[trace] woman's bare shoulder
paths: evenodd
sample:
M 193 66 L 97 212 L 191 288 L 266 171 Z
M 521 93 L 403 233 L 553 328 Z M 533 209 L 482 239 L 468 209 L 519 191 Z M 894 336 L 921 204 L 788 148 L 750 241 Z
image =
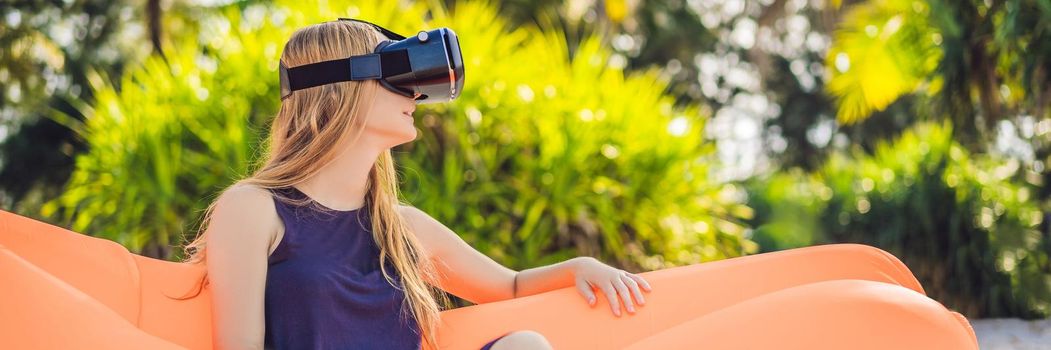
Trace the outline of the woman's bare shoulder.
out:
M 213 213 L 212 224 L 223 230 L 225 236 L 237 240 L 253 240 L 264 238 L 270 247 L 279 237 L 282 226 L 274 205 L 272 195 L 268 190 L 254 185 L 246 184 L 235 184 L 227 189 L 219 196 Z

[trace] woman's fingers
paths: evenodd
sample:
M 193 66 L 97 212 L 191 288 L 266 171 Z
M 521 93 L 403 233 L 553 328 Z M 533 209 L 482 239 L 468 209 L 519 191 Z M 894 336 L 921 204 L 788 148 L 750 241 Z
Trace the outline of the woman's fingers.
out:
M 639 284 L 644 290 L 648 292 L 652 291 L 652 289 L 648 282 L 645 279 L 638 275 L 629 273 L 628 276 Z
M 612 281 L 613 285 L 617 291 L 619 297 L 623 302 L 625 306 L 629 313 L 634 313 L 635 309 L 633 299 L 630 292 L 628 288 L 622 279 L 619 276 Z
M 628 273 L 621 274 L 621 278 L 628 287 L 631 292 L 634 296 L 640 306 L 646 304 L 638 283 L 630 277 Z
M 616 290 L 610 282 L 607 281 L 600 284 L 601 289 L 605 295 L 608 302 L 615 316 L 621 316 L 620 305 Z
M 595 305 L 596 297 L 590 285 L 582 278 L 576 278 L 576 286 L 578 291 L 585 299 L 590 306 Z
M 587 301 L 590 306 L 597 304 L 596 289 L 604 293 L 614 315 L 618 317 L 622 316 L 621 305 L 630 313 L 634 314 L 636 310 L 636 304 L 640 306 L 645 305 L 645 300 L 642 291 L 651 291 L 650 284 L 641 277 L 622 270 L 603 265 L 601 269 L 594 269 L 595 271 L 584 270 L 574 279 L 578 291 Z

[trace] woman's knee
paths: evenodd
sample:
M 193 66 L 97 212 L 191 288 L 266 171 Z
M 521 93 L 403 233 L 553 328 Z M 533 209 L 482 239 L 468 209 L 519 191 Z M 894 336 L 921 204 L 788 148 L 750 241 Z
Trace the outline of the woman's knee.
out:
M 512 332 L 500 338 L 491 348 L 493 350 L 509 350 L 528 349 L 532 350 L 537 349 L 552 349 L 551 345 L 543 335 L 535 331 L 529 330 L 521 330 Z

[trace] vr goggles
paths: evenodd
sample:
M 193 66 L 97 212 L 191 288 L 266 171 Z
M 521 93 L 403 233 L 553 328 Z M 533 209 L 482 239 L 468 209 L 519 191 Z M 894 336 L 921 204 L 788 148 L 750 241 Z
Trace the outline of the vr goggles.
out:
M 375 24 L 360 20 L 345 18 L 338 18 L 342 20 L 354 21 L 370 25 L 389 38 L 376 46 L 371 54 L 353 56 L 345 58 L 308 64 L 290 68 L 280 64 L 280 84 L 282 101 L 294 91 L 338 82 L 377 79 L 382 86 L 391 91 L 404 96 L 414 98 L 417 104 L 451 101 L 462 92 L 464 73 L 462 57 L 456 34 L 450 28 L 440 28 L 428 31 L 420 31 L 415 36 L 407 38 Z

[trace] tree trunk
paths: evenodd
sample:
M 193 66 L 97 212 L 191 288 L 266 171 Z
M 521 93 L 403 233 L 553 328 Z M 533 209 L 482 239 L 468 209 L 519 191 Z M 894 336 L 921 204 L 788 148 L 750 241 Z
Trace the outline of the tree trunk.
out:
M 150 38 L 154 53 L 163 57 L 165 57 L 161 43 L 162 33 L 162 22 L 161 24 L 162 11 L 160 5 L 160 0 L 147 0 L 147 6 L 146 8 L 148 25 Z

